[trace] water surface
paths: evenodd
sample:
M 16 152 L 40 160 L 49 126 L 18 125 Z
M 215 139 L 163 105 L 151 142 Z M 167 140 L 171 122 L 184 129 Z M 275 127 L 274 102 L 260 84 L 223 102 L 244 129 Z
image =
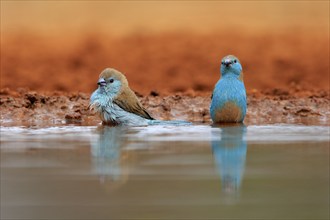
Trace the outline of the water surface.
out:
M 138 219 L 156 218 L 161 219 L 204 219 L 208 218 L 221 219 L 235 218 L 242 219 L 329 219 L 329 127 L 319 126 L 305 126 L 281 124 L 265 126 L 236 126 L 214 127 L 202 125 L 180 127 L 160 126 L 126 128 L 122 127 L 86 127 L 72 126 L 41 128 L 1 127 L 1 219 Z

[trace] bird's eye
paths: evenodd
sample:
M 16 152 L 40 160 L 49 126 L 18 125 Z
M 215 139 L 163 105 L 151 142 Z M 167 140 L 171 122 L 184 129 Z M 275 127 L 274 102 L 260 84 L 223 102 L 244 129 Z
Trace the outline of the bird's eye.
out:
M 238 62 L 236 61 L 238 60 L 234 60 L 234 63 Z
M 110 79 L 109 82 L 112 83 L 114 82 L 114 79 Z

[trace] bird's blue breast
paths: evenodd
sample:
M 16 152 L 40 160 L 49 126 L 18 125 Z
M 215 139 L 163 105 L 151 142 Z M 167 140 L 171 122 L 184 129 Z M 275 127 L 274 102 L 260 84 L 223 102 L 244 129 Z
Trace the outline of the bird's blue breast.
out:
M 242 122 L 246 114 L 247 105 L 246 100 L 246 93 L 244 83 L 235 77 L 222 77 L 217 83 L 214 90 L 210 108 L 210 112 L 213 122 Z

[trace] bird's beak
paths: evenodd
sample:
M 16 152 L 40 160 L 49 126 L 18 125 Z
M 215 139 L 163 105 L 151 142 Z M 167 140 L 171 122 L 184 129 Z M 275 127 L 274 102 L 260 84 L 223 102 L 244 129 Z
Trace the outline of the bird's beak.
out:
M 232 61 L 228 59 L 227 59 L 223 61 L 223 64 L 227 67 L 229 67 L 232 63 Z
M 106 85 L 106 82 L 104 78 L 100 78 L 97 83 L 100 87 L 102 87 Z

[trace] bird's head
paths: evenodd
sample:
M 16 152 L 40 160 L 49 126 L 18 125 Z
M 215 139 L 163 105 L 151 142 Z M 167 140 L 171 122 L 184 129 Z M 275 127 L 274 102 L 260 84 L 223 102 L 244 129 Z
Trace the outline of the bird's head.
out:
M 104 93 L 109 96 L 113 97 L 117 96 L 120 92 L 122 90 L 128 87 L 128 82 L 125 76 L 120 72 L 114 69 L 110 68 L 106 68 L 106 69 L 102 71 L 99 77 L 99 79 L 97 83 L 99 92 Z
M 232 55 L 228 55 L 224 57 L 221 62 L 221 75 L 224 76 L 227 74 L 234 74 L 240 77 L 242 71 L 242 67 L 238 58 Z

